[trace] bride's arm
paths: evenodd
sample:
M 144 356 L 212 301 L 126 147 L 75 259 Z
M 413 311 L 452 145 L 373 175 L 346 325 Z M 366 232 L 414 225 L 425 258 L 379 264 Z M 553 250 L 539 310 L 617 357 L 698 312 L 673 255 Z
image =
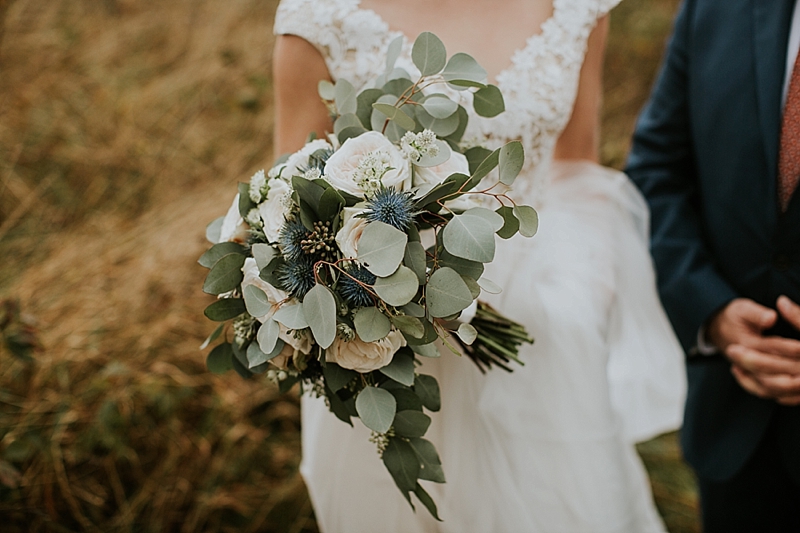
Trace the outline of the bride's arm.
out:
M 331 80 L 324 60 L 320 53 L 306 40 L 293 35 L 278 35 L 276 39 L 273 56 L 274 104 L 274 157 L 302 148 L 309 133 L 314 132 L 321 137 L 332 130 L 332 123 L 329 115 L 318 94 L 317 85 L 320 80 Z
M 608 16 L 603 16 L 589 37 L 586 56 L 581 70 L 578 91 L 570 120 L 558 140 L 555 148 L 554 157 L 558 159 L 579 159 L 599 162 L 599 120 L 602 97 L 602 78 L 603 62 L 606 38 L 608 31 Z

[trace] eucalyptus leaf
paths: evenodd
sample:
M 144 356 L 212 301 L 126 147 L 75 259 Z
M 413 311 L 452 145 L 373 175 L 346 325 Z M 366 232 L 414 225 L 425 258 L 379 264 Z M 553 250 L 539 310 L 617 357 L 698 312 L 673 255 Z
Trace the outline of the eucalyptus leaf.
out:
M 386 66 L 385 73 L 388 74 L 393 70 L 396 62 L 402 51 L 403 41 L 404 43 L 404 37 L 401 35 L 391 41 L 387 49 Z
M 386 116 L 389 120 L 393 121 L 402 128 L 410 131 L 416 129 L 416 124 L 413 119 L 400 109 L 394 106 L 389 104 L 377 102 L 373 104 L 373 108 Z
M 429 155 L 427 154 L 421 157 L 419 161 L 415 163 L 416 166 L 421 167 L 432 167 L 440 165 L 448 161 L 451 156 L 451 150 L 449 145 L 445 142 L 437 139 L 435 142 L 438 148 L 436 155 Z
M 442 75 L 445 80 L 453 84 L 464 81 L 476 83 L 479 87 L 487 79 L 487 71 L 481 67 L 473 57 L 464 53 L 455 53 L 449 60 L 444 68 Z
M 355 404 L 358 414 L 365 426 L 374 431 L 382 434 L 387 432 L 391 426 L 396 410 L 396 401 L 392 394 L 385 390 L 376 387 L 368 386 L 363 389 L 357 396 Z
M 470 345 L 476 340 L 478 334 L 476 328 L 470 324 L 466 323 L 461 323 L 458 328 L 457 333 L 458 336 L 465 344 Z
M 338 140 L 342 144 L 348 139 L 357 137 L 366 132 L 367 131 L 364 127 L 358 126 L 354 126 L 350 127 L 347 127 L 341 130 L 337 135 Z
M 490 224 L 494 232 L 499 231 L 503 226 L 505 222 L 503 217 L 494 211 L 480 207 L 472 208 L 466 211 L 461 215 L 466 216 L 475 216 L 481 218 Z
M 251 246 L 251 251 L 258 267 L 259 271 L 267 267 L 277 255 L 279 255 L 275 248 L 269 244 L 261 243 L 256 243 Z
M 262 351 L 259 346 L 257 342 L 251 342 L 248 346 L 246 352 L 248 364 L 248 369 L 252 370 L 253 368 L 263 364 L 267 362 L 269 358 L 268 354 Z
M 480 278 L 477 282 L 481 288 L 485 291 L 490 294 L 499 294 L 502 292 L 502 288 L 498 285 L 492 281 L 486 278 Z
M 519 228 L 519 221 L 513 213 L 513 208 L 506 206 L 502 206 L 495 211 L 504 218 L 504 225 L 500 230 L 495 233 L 503 239 L 508 239 L 515 235 Z
M 353 427 L 353 424 L 350 417 L 357 415 L 351 413 L 347 402 L 345 402 L 333 391 L 326 385 L 324 388 L 326 398 L 327 398 L 330 410 L 336 417 Z
M 257 333 L 256 340 L 261 350 L 265 353 L 271 353 L 274 349 L 277 343 L 280 330 L 279 324 L 271 318 L 269 318 L 261 325 Z
M 424 407 L 433 412 L 439 411 L 441 407 L 441 401 L 440 388 L 437 380 L 432 376 L 424 374 L 420 374 L 416 378 L 414 386 L 414 390 L 422 402 Z
M 424 329 L 424 333 L 421 337 L 417 337 L 404 333 L 403 334 L 407 344 L 411 347 L 415 345 L 429 344 L 440 338 L 432 323 L 427 320 L 417 320 L 421 323 Z
M 526 237 L 533 237 L 536 233 L 538 229 L 538 214 L 532 207 L 523 205 L 518 205 L 513 208 L 513 213 L 520 223 L 519 230 L 520 234 Z
M 488 85 L 473 94 L 473 106 L 476 113 L 481 116 L 489 118 L 494 117 L 506 110 L 502 94 L 498 87 L 492 85 Z
M 301 201 L 306 203 L 311 210 L 316 214 L 316 210 L 312 207 L 318 205 L 323 193 L 325 192 L 325 188 L 313 182 L 296 176 L 292 178 L 292 185 L 293 189 Z
M 495 250 L 494 228 L 485 220 L 476 216 L 455 215 L 446 225 L 443 231 L 443 242 L 445 249 L 451 254 L 466 259 L 483 263 L 491 262 L 494 258 Z
M 395 326 L 399 330 L 405 335 L 418 339 L 422 339 L 425 334 L 425 328 L 423 322 L 417 317 L 403 315 L 400 315 L 392 317 L 391 321 Z
M 375 291 L 383 301 L 392 306 L 401 306 L 410 302 L 417 293 L 420 282 L 415 272 L 406 266 L 400 265 L 394 273 L 386 277 L 378 277 L 373 287 Z
M 423 107 L 428 114 L 434 118 L 439 119 L 446 119 L 455 113 L 458 109 L 458 104 L 445 95 L 437 93 L 426 97 L 422 104 Z
M 385 366 L 378 369 L 383 374 L 397 382 L 407 386 L 412 386 L 414 383 L 414 373 L 415 369 L 413 355 L 409 349 L 402 349 L 397 351 L 393 357 L 391 362 Z
M 357 109 L 356 91 L 352 84 L 343 78 L 338 78 L 334 87 L 334 99 L 337 111 L 340 115 L 355 113 Z
M 480 146 L 476 146 L 466 150 L 464 154 L 468 161 L 469 169 L 471 174 L 474 174 L 475 172 L 488 156 L 489 157 L 493 151 Z
M 204 283 L 203 291 L 210 294 L 218 295 L 232 290 L 239 286 L 243 279 L 243 274 L 242 270 L 246 257 L 238 253 L 231 253 L 220 258 L 213 266 L 207 276 Z
M 320 198 L 318 209 L 318 213 L 322 221 L 332 221 L 338 216 L 345 204 L 345 200 L 335 188 L 331 187 L 326 189 Z
M 416 345 L 409 345 L 415 353 L 422 356 L 430 358 L 437 358 L 441 356 L 441 354 L 436 344 L 432 342 L 432 343 Z
M 415 110 L 416 117 L 422 127 L 430 130 L 440 137 L 445 137 L 455 132 L 459 126 L 460 118 L 458 113 L 454 113 L 446 118 L 442 119 L 435 118 L 426 111 L 423 106 L 417 106 Z
M 429 427 L 432 419 L 427 415 L 419 411 L 414 410 L 398 411 L 392 424 L 397 435 L 408 438 L 418 438 L 423 436 Z
M 233 367 L 233 353 L 230 343 L 224 343 L 216 346 L 209 354 L 206 361 L 208 370 L 215 374 L 223 374 L 232 369 Z
M 335 363 L 329 362 L 323 367 L 322 371 L 325 378 L 326 385 L 330 388 L 332 392 L 336 392 L 341 389 L 359 375 L 358 373 L 352 370 L 343 368 Z
M 441 467 L 441 460 L 433 444 L 428 440 L 420 438 L 413 438 L 408 440 L 419 459 L 422 467 L 418 478 L 438 483 L 445 483 L 444 471 Z
M 386 77 L 387 83 L 398 79 L 402 79 L 406 80 L 411 81 L 411 76 L 408 71 L 404 69 L 399 67 L 395 67 Z
M 462 279 L 465 283 L 469 289 L 473 300 L 478 298 L 481 292 L 481 288 L 477 281 L 471 277 L 462 275 Z
M 410 79 L 401 77 L 389 81 L 382 86 L 382 91 L 388 95 L 392 95 L 395 97 L 399 97 L 405 93 L 413 86 L 413 82 Z M 385 98 L 380 102 L 393 105 L 397 102 L 397 98 Z
M 305 295 L 302 306 L 304 314 L 317 344 L 326 349 L 332 344 L 336 336 L 337 307 L 334 296 L 326 286 L 318 283 Z
M 205 316 L 211 320 L 219 322 L 223 322 L 241 315 L 245 310 L 245 306 L 243 300 L 239 298 L 222 298 L 209 305 L 204 311 Z
M 365 342 L 373 342 L 385 338 L 391 329 L 391 322 L 380 310 L 375 307 L 364 307 L 357 311 L 353 319 L 356 331 L 360 339 Z
M 250 210 L 256 207 L 249 195 L 249 183 L 240 182 L 238 185 L 239 196 L 238 203 L 238 207 L 241 217 L 246 218 Z
M 340 115 L 334 123 L 334 133 L 338 136 L 341 131 L 347 128 L 355 127 L 360 129 L 366 131 L 361 121 L 358 116 L 354 113 L 350 113 L 348 114 Z
M 366 128 L 370 127 L 371 119 L 373 112 L 372 104 L 376 102 L 385 93 L 380 89 L 374 88 L 370 88 L 364 90 L 358 94 L 357 101 L 357 110 L 356 114 L 358 117 L 362 126 Z
M 395 398 L 397 402 L 397 411 L 410 410 L 423 411 L 423 405 L 420 399 L 414 391 L 409 388 L 391 380 L 382 383 L 382 387 L 387 389 Z
M 276 321 L 293 330 L 300 330 L 308 327 L 308 323 L 305 316 L 302 303 L 298 302 L 299 303 L 285 304 L 278 309 L 272 318 Z
M 203 350 L 210 345 L 210 343 L 216 340 L 221 334 L 224 329 L 225 324 L 219 324 L 211 334 L 204 341 L 198 349 Z
M 417 483 L 414 492 L 417 497 L 420 501 L 426 508 L 434 519 L 441 522 L 442 521 L 438 514 L 438 510 L 436 504 L 432 498 L 424 489 L 419 483 Z
M 419 241 L 407 242 L 405 253 L 404 254 L 403 263 L 412 270 L 417 277 L 419 284 L 424 283 L 426 279 L 426 268 L 427 260 L 425 250 L 423 246 Z
M 252 316 L 258 318 L 266 316 L 272 309 L 272 304 L 270 303 L 266 294 L 262 289 L 254 285 L 247 285 L 243 290 L 244 302 L 248 312 Z
M 459 144 L 461 141 L 466 130 L 469 118 L 468 113 L 463 106 L 459 105 L 456 115 L 457 114 L 459 122 L 459 126 L 454 132 L 444 138 L 451 146 L 454 150 L 461 150 Z
M 358 246 L 358 261 L 376 276 L 385 277 L 394 273 L 402 261 L 404 256 L 407 243 L 407 234 L 383 222 L 376 221 L 367 224 L 362 233 Z
M 426 297 L 428 312 L 434 317 L 446 317 L 456 314 L 470 305 L 473 300 L 469 289 L 459 274 L 454 269 L 443 267 L 435 271 L 429 279 L 426 290 Z
M 425 316 L 425 311 L 423 307 L 418 304 L 414 302 L 410 302 L 401 308 L 401 309 L 406 315 L 417 318 L 421 318 Z
M 238 253 L 246 256 L 246 249 L 243 245 L 233 242 L 222 242 L 214 245 L 208 250 L 198 259 L 198 263 L 202 266 L 211 269 L 217 261 L 226 255 L 233 253 Z
M 444 44 L 437 36 L 430 32 L 422 32 L 416 39 L 412 48 L 412 59 L 416 67 L 419 69 L 422 76 L 430 76 L 439 73 L 445 67 L 447 60 L 446 50 Z
M 222 225 L 225 217 L 223 216 L 214 220 L 207 225 L 205 234 L 207 241 L 213 244 L 219 243 Z
M 404 440 L 396 438 L 390 438 L 387 446 L 382 456 L 385 465 L 400 490 L 405 494 L 415 490 L 417 486 L 417 480 L 420 469 L 420 463 L 415 452 L 409 443 Z
M 234 351 L 234 356 L 231 361 L 233 369 L 241 378 L 245 379 L 249 379 L 254 374 L 246 367 L 246 360 L 244 364 L 236 357 L 236 353 Z
M 393 107 L 398 99 L 390 94 L 384 94 L 373 104 L 372 113 L 370 117 L 370 126 L 373 131 L 383 132 L 388 139 L 394 143 L 398 143 L 402 137 L 409 129 L 401 127 L 396 121 L 387 121 L 388 117 L 383 113 L 374 107 L 375 104 L 385 104 Z M 414 122 L 411 116 L 414 112 L 410 105 L 405 105 L 400 108 L 400 112 L 408 115 L 408 120 Z
M 524 163 L 524 150 L 520 141 L 512 141 L 501 147 L 499 155 L 499 179 L 503 184 L 511 186 L 523 167 Z
M 477 186 L 484 177 L 495 168 L 496 168 L 499 162 L 499 156 L 500 148 L 490 153 L 480 164 L 472 174 L 470 180 L 470 188 Z
M 334 86 L 330 81 L 326 80 L 320 80 L 317 87 L 320 98 L 327 101 L 333 101 L 335 98 L 335 90 Z

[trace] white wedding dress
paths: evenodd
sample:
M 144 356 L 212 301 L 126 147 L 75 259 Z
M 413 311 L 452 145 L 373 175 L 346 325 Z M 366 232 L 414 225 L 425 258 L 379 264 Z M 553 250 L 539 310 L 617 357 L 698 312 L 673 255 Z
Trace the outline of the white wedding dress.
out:
M 425 360 L 421 372 L 436 375 L 442 390 L 442 404 L 427 435 L 438 447 L 448 483 L 425 485 L 438 504 L 442 522 L 435 522 L 420 504 L 414 514 L 392 481 L 369 438 L 370 432 L 357 420 L 354 429 L 335 418 L 320 399 L 304 396 L 302 406 L 303 455 L 301 468 L 323 533 L 397 532 L 508 533 L 544 532 L 647 533 L 665 531 L 653 504 L 647 477 L 632 443 L 679 427 L 685 390 L 683 356 L 657 298 L 647 243 L 647 206 L 624 174 L 586 162 L 552 162 L 554 144 L 571 115 L 588 36 L 596 23 L 619 0 L 554 0 L 554 13 L 511 59 L 511 65 L 496 76 L 508 109 L 496 118 L 486 119 L 471 114 L 465 141 L 495 147 L 516 138 L 523 142 L 527 162 L 514 187 L 514 198 L 539 210 L 541 228 L 535 238 L 503 240 L 485 275 L 508 289 L 496 297 L 482 296 L 510 317 L 524 323 L 537 342 L 521 351 L 525 364 L 510 374 L 498 368 L 483 376 L 469 360 L 446 353 L 440 358 Z M 399 35 L 377 13 L 361 8 L 358 0 L 282 0 L 276 16 L 275 33 L 301 36 L 320 50 L 334 79 L 343 77 L 362 88 L 384 69 L 387 44 Z M 407 37 L 397 65 L 416 73 L 410 58 L 411 41 Z

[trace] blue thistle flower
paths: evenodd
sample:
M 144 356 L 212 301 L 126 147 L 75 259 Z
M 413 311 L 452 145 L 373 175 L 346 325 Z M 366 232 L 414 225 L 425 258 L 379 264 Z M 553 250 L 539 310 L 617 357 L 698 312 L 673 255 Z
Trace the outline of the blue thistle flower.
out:
M 412 223 L 416 213 L 413 211 L 412 192 L 401 192 L 391 188 L 381 187 L 372 197 L 367 200 L 367 209 L 364 213 L 364 218 L 370 222 L 379 221 L 390 225 L 402 231 L 406 231 Z
M 352 278 L 368 285 L 373 285 L 377 277 L 362 266 L 353 263 L 346 269 L 347 274 L 342 274 L 339 279 L 338 284 L 338 291 L 344 300 L 353 307 L 363 307 L 373 305 L 373 299 L 370 293 L 361 285 Z
M 293 297 L 302 298 L 316 285 L 313 269 L 315 263 L 305 255 L 302 255 L 295 260 L 289 260 L 279 266 L 275 271 L 275 275 L 279 284 L 281 289 L 287 292 Z
M 278 239 L 280 248 L 286 259 L 290 261 L 294 261 L 300 258 L 304 253 L 302 246 L 302 241 L 308 238 L 310 233 L 297 217 L 291 220 L 287 220 L 281 228 Z

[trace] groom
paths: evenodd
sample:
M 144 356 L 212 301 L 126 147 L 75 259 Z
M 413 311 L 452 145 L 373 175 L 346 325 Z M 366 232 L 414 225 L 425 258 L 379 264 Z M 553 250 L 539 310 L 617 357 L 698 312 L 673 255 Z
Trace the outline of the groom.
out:
M 796 192 L 800 168 L 800 8 L 794 0 L 684 0 L 662 71 L 651 98 L 638 123 L 627 172 L 647 198 L 652 214 L 652 248 L 662 300 L 687 354 L 689 390 L 681 439 L 685 456 L 698 475 L 705 532 L 800 532 L 800 317 L 800 192 Z

